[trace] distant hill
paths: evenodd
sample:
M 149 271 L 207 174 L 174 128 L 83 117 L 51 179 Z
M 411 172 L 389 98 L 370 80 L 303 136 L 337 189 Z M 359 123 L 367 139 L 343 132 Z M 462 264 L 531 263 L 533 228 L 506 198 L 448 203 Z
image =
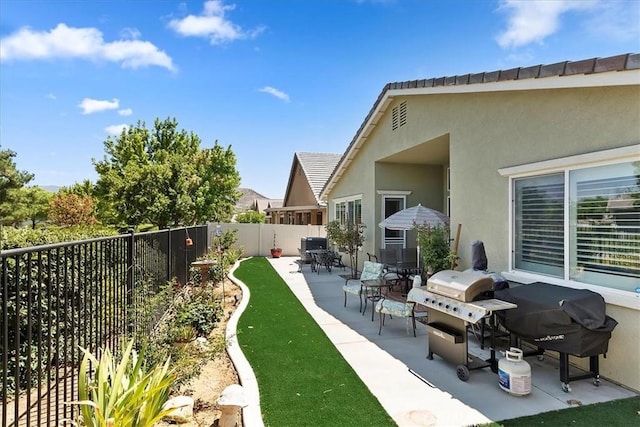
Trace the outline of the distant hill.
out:
M 52 192 L 57 192 L 62 188 L 61 186 L 45 185 L 39 185 L 39 187 L 47 191 Z
M 245 188 L 238 188 L 242 195 L 236 204 L 236 209 L 243 212 L 251 208 L 256 199 L 268 199 L 268 198 L 255 191 L 251 189 Z

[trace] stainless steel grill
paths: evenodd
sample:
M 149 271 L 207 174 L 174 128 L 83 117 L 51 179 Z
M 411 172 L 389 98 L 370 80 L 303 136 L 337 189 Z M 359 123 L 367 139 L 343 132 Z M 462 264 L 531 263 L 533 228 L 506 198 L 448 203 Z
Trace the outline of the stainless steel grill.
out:
M 428 279 L 426 287 L 414 290 L 411 297 L 415 302 L 427 308 L 429 351 L 427 358 L 431 360 L 434 353 L 455 364 L 458 377 L 465 382 L 469 378 L 469 370 L 491 366 L 493 371 L 498 372 L 492 335 L 491 356 L 489 360 L 483 360 L 468 353 L 467 329 L 468 325 L 477 323 L 488 317 L 493 324 L 493 311 L 515 308 L 516 304 L 490 298 L 494 284 L 492 278 L 469 273 L 450 270 L 446 270 L 437 273 Z

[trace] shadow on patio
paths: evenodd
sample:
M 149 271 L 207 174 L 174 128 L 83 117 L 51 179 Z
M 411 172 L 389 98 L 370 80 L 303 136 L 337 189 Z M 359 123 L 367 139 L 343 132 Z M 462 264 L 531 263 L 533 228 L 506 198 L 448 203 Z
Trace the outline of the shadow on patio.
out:
M 532 391 L 525 396 L 510 395 L 499 387 L 497 375 L 488 368 L 472 370 L 468 382 L 459 381 L 455 366 L 437 355 L 431 360 L 427 360 L 428 345 L 426 328 L 419 322 L 415 339 L 405 318 L 386 319 L 381 335 L 378 335 L 378 317 L 371 321 L 371 303 L 365 315 L 358 311 L 359 302 L 355 296 L 350 295 L 344 308 L 343 280 L 338 274 L 347 273 L 340 270 L 313 272 L 306 266 L 299 272 L 294 257 L 269 260 L 297 297 L 395 421 L 402 426 L 447 425 L 471 425 L 503 420 L 555 410 L 636 396 L 634 392 L 602 379 L 598 388 L 591 379 L 572 381 L 570 394 L 562 391 L 559 375 L 559 363 L 552 352 L 541 361 L 534 357 L 528 357 L 527 361 L 531 366 Z M 478 341 L 470 335 L 469 340 L 469 353 L 485 359 L 489 357 L 489 349 L 481 350 Z M 504 351 L 508 344 L 506 340 L 498 343 L 498 350 Z M 504 357 L 498 351 L 498 358 Z

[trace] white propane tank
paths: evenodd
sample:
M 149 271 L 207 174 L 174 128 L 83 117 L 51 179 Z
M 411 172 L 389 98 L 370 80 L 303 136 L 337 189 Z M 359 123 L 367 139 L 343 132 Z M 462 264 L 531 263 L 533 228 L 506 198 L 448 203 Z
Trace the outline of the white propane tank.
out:
M 529 363 L 523 360 L 523 350 L 511 346 L 510 350 L 506 351 L 505 358 L 499 360 L 498 365 L 498 378 L 500 387 L 509 393 L 514 395 L 521 396 L 529 394 L 531 390 L 531 369 Z

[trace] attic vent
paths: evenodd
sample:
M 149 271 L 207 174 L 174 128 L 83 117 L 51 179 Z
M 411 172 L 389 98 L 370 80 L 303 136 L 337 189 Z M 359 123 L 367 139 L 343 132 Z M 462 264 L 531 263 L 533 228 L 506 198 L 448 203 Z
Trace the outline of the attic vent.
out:
M 400 127 L 406 125 L 407 111 L 407 106 L 405 100 L 398 105 L 393 108 L 392 113 L 392 130 L 395 130 Z

